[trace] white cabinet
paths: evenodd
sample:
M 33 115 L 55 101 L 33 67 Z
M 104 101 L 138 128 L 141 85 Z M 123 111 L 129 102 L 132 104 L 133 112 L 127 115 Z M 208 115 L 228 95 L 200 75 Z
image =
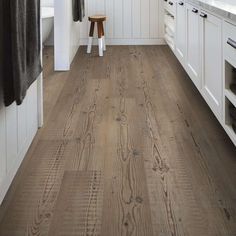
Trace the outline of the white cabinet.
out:
M 200 34 L 199 13 L 199 9 L 189 4 L 186 4 L 186 12 L 187 28 L 186 26 L 187 34 L 187 40 L 186 44 L 187 44 L 186 64 L 186 68 L 189 75 L 192 80 L 196 86 L 196 87 L 200 89 L 201 87 L 201 81 L 200 50 Z
M 164 0 L 164 9 L 172 15 L 175 16 L 175 1 L 173 0 Z
M 175 36 L 176 44 L 176 55 L 182 64 L 184 65 L 186 54 L 186 10 L 184 1 L 178 0 L 176 6 L 176 32 Z
M 218 18 L 208 13 L 202 12 L 200 14 L 201 49 L 202 59 L 202 94 L 208 104 L 212 110 L 218 118 L 218 119 L 222 119 L 223 111 L 222 105 L 223 101 L 223 81 L 222 64 L 223 60 L 222 59 L 223 55 L 222 48 L 222 21 Z
M 236 24 L 234 25 L 228 22 L 224 22 L 223 29 L 223 63 L 224 67 L 223 86 L 223 96 L 224 100 L 223 101 L 223 115 L 224 113 L 223 119 L 224 127 L 227 133 L 235 145 L 236 147 L 236 126 L 234 117 L 232 114 L 232 110 L 234 106 L 234 111 L 236 108 L 236 95 L 234 91 L 233 93 L 232 87 L 236 82 L 236 73 L 235 75 L 236 69 Z
M 236 26 L 226 21 L 221 17 L 218 17 L 212 14 L 200 7 L 197 7 L 183 0 L 176 0 L 175 31 L 175 54 L 207 103 L 235 145 L 236 145 L 236 124 L 232 115 L 232 109 L 236 109 L 236 95 L 233 93 L 232 86 L 235 82 L 236 60 Z
M 164 0 L 164 37 L 166 42 L 172 50 L 174 53 L 175 51 L 175 5 L 176 5 L 174 1 L 172 1 Z

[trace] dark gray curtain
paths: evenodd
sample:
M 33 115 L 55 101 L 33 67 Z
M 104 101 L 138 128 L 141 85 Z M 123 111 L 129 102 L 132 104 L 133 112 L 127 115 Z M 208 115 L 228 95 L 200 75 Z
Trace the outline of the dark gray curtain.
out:
M 0 0 L 3 1 L 3 33 L 0 45 L 4 47 L 2 56 L 4 60 L 3 65 L 2 76 L 4 92 L 4 102 L 6 106 L 8 106 L 15 101 L 19 105 L 21 104 L 26 95 L 27 90 L 30 86 L 37 78 L 42 71 L 40 55 L 40 0 Z
M 74 21 L 76 22 L 80 21 L 81 23 L 85 15 L 85 9 L 84 0 L 72 0 L 72 4 L 73 18 Z

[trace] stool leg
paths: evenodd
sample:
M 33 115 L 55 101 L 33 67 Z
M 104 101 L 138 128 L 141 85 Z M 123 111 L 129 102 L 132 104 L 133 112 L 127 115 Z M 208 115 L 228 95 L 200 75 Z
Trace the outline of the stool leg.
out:
M 89 55 L 91 53 L 92 47 L 93 37 L 89 37 L 88 43 L 87 52 Z
M 103 47 L 103 51 L 106 51 L 106 45 L 105 38 L 104 27 L 103 23 L 101 23 L 102 29 L 102 35 Z
M 106 51 L 106 45 L 105 36 L 102 36 L 103 47 L 103 51 Z
M 102 27 L 101 22 L 99 22 L 97 23 L 98 31 L 98 42 L 99 52 L 99 56 L 101 56 L 102 58 L 103 54 L 103 47 L 102 32 Z
M 95 22 L 91 22 L 90 29 L 89 38 L 87 50 L 87 53 L 91 53 L 93 39 L 94 31 Z

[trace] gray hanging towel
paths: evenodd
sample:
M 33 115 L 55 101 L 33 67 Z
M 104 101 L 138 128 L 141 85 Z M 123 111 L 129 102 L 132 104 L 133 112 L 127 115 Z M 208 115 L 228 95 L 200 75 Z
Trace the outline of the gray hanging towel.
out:
M 80 21 L 81 23 L 82 21 L 85 16 L 85 9 L 84 0 L 72 0 L 72 4 L 73 18 L 74 21 L 76 22 Z
M 4 53 L 7 58 L 8 65 L 5 64 L 3 73 L 4 77 L 3 79 L 4 89 L 4 100 L 6 107 L 15 101 L 16 101 L 17 105 L 21 104 L 26 95 L 27 90 L 40 74 L 42 70 L 40 52 L 41 45 L 40 40 L 40 0 L 4 0 L 6 7 L 4 17 L 5 25 L 4 23 L 5 32 L 9 31 L 4 38 L 5 44 L 9 51 L 8 54 Z
M 11 32 L 10 28 L 11 24 L 10 15 L 10 1 L 4 0 L 2 0 L 1 3 L 0 14 L 1 18 L 0 23 L 0 27 L 1 31 L 0 36 L 0 51 L 1 51 L 0 55 L 1 67 L 0 73 L 1 83 L 1 89 L 3 92 L 3 99 L 6 106 L 10 105 L 15 99 L 13 83 L 13 74 L 12 57 L 11 36 Z

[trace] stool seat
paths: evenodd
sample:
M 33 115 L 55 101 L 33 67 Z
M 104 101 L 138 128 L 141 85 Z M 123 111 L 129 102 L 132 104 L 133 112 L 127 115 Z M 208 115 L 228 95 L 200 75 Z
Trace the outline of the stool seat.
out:
M 106 21 L 106 16 L 104 15 L 92 15 L 94 16 L 89 16 L 88 19 L 91 22 L 89 36 L 89 40 L 87 49 L 87 53 L 91 53 L 93 37 L 94 33 L 94 29 L 96 23 L 97 25 L 98 38 L 99 56 L 103 56 L 103 51 L 105 51 L 106 50 L 105 37 L 103 22 Z
M 92 16 L 89 16 L 88 19 L 90 22 L 102 22 L 106 20 L 106 16 L 102 15 L 96 15 Z

